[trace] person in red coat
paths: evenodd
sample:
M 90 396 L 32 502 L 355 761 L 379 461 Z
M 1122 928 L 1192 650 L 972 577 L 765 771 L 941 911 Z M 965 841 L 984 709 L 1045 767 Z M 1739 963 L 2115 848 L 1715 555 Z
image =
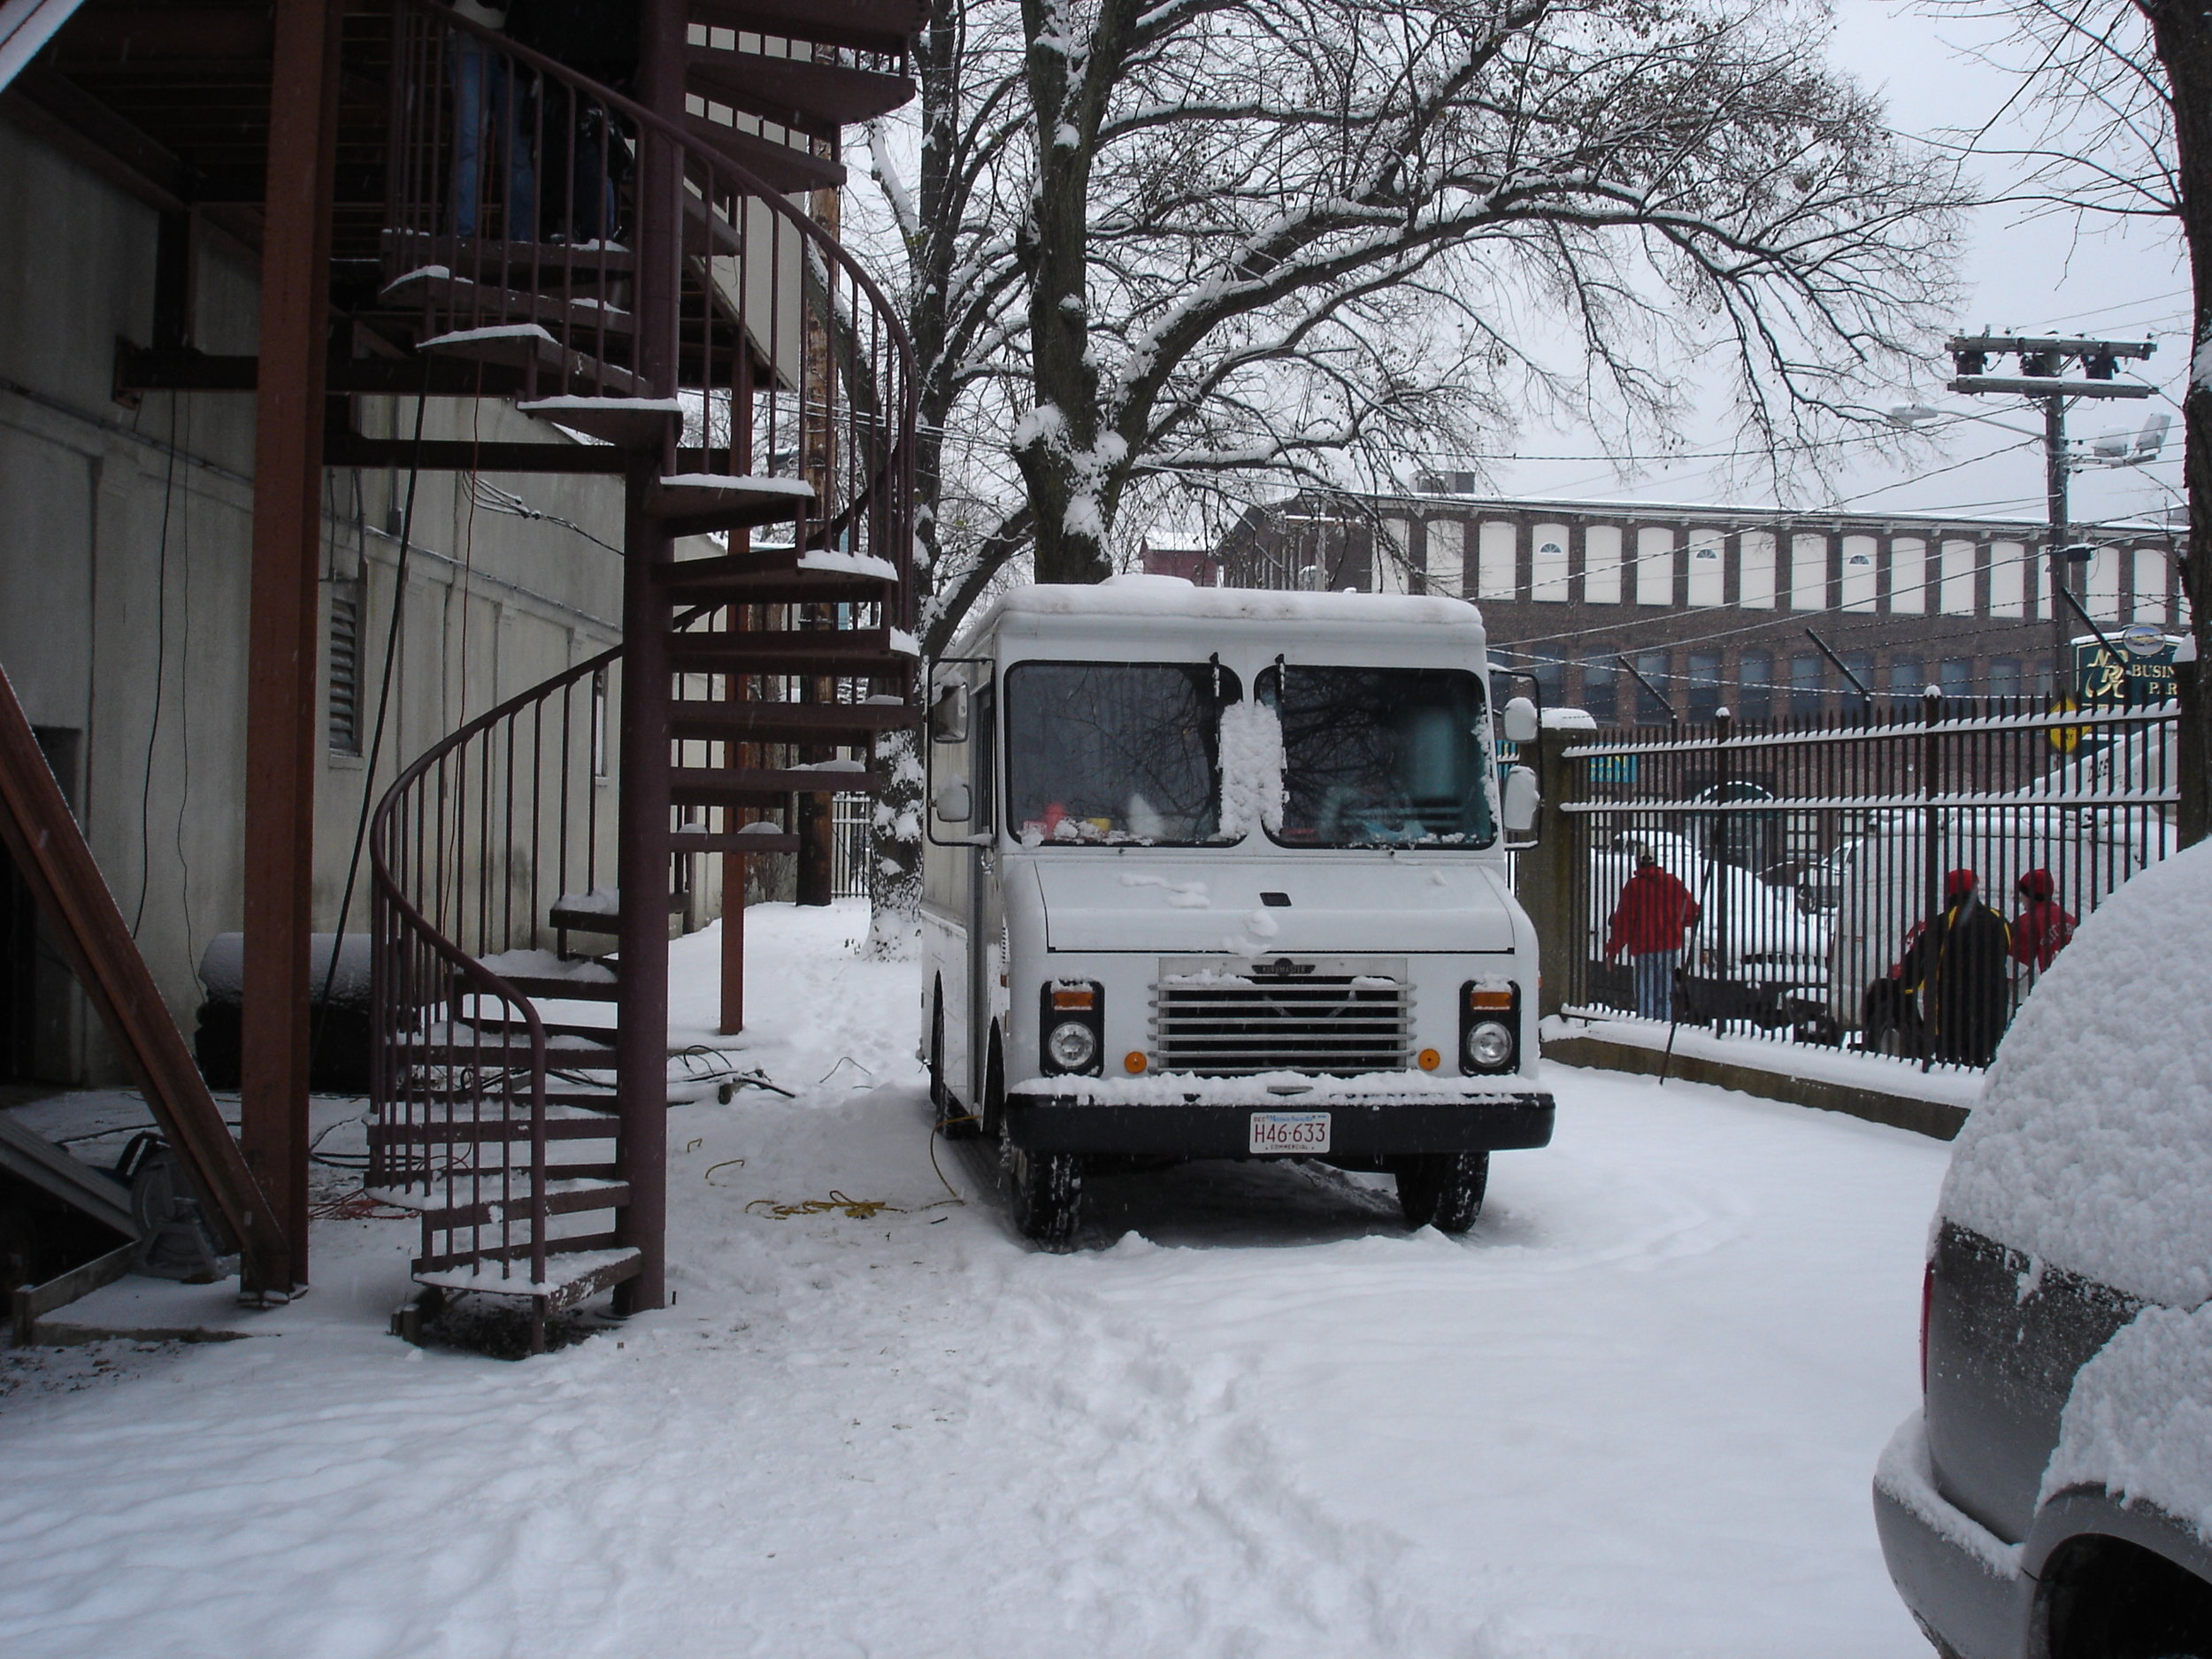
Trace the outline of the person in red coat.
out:
M 2077 919 L 2056 902 L 2055 879 L 2047 870 L 2037 868 L 2022 875 L 2016 888 L 2024 906 L 2012 926 L 2011 955 L 2022 968 L 2032 967 L 2039 972 L 2048 970 L 2055 956 L 2072 939 Z
M 1654 853 L 1641 852 L 1611 917 L 1604 956 L 1609 961 L 1625 950 L 1630 961 L 1638 1010 L 1643 1018 L 1663 1021 L 1671 1018 L 1672 979 L 1686 932 L 1700 918 L 1700 905 L 1686 886 L 1659 864 Z

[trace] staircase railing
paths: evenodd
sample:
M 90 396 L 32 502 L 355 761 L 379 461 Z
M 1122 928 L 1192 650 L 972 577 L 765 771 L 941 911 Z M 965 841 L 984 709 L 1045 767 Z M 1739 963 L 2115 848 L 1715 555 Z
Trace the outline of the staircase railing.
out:
M 384 246 L 387 303 L 421 303 L 434 330 L 429 341 L 518 371 L 526 409 L 594 434 L 609 402 L 657 401 L 683 415 L 680 472 L 785 481 L 796 503 L 795 554 L 869 555 L 888 561 L 910 595 L 915 395 L 908 342 L 889 300 L 836 239 L 789 196 L 837 174 L 811 153 L 694 114 L 682 126 L 429 0 L 397 0 L 391 88 L 391 153 Z M 638 266 L 649 242 L 677 265 L 657 291 L 680 294 L 679 386 L 648 387 L 635 369 L 634 297 L 657 289 Z M 680 160 L 682 235 L 639 239 L 633 233 L 641 207 L 634 158 L 648 130 L 666 140 Z
M 373 969 L 371 1187 L 420 1208 L 425 1222 L 419 1274 L 466 1271 L 543 1286 L 549 1248 L 603 1248 L 611 1239 L 549 1240 L 548 1068 L 562 1062 L 529 988 L 572 977 L 586 993 L 613 977 L 588 962 L 568 963 L 543 947 L 557 933 L 564 899 L 587 914 L 605 898 L 598 877 L 612 868 L 612 681 L 623 652 L 617 646 L 500 703 L 434 745 L 401 773 L 377 804 L 371 825 Z

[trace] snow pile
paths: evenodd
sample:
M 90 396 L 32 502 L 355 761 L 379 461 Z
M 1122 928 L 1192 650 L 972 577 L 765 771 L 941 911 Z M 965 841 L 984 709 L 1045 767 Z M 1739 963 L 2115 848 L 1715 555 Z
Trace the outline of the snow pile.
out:
M 2101 1487 L 2127 1501 L 2150 1503 L 2212 1540 L 2212 1309 L 2146 1308 L 2078 1371 L 2062 1415 L 2059 1441 L 2043 1477 L 2038 1506 L 2076 1486 Z
M 1280 723 L 1275 709 L 1256 698 L 1225 705 L 1220 711 L 1218 740 L 1222 792 L 1217 839 L 1240 840 L 1258 828 L 1279 833 L 1282 824 L 1284 749 Z
M 995 1159 L 934 1142 L 958 1205 L 933 1173 L 917 968 L 861 959 L 867 907 L 754 906 L 744 1063 L 795 1092 L 676 1105 L 668 1115 L 672 1307 L 523 1364 L 411 1348 L 383 1333 L 420 1236 L 412 1219 L 318 1221 L 312 1294 L 268 1313 L 240 1310 L 230 1286 L 156 1287 L 254 1340 L 142 1353 L 125 1380 L 74 1393 L 5 1385 L 67 1354 L 0 1352 L 0 1642 L 10 1659 L 497 1659 L 518 1652 L 602 1659 L 875 1655 L 910 1659 L 1891 1659 L 1918 1646 L 1866 1521 L 1866 1463 L 1915 1399 L 1919 1225 L 1933 1202 L 1946 1149 L 1918 1136 L 1677 1083 L 1548 1070 L 1562 1104 L 1555 1146 L 1495 1159 L 1486 1213 L 1464 1241 L 1403 1231 L 1387 1179 L 1292 1164 L 1221 1164 L 1086 1180 L 1087 1249 L 1064 1257 L 1026 1249 L 1008 1225 Z M 718 934 L 673 944 L 671 1041 L 716 1042 Z M 771 1219 L 752 1204 L 824 1197 L 833 1189 L 895 1208 Z
M 2212 843 L 2192 849 L 2134 877 L 2092 915 L 2035 987 L 2002 1043 L 1978 1110 L 1959 1139 L 1941 1203 L 1941 1217 L 2057 1266 L 2150 1301 L 2193 1307 L 2212 1292 Z

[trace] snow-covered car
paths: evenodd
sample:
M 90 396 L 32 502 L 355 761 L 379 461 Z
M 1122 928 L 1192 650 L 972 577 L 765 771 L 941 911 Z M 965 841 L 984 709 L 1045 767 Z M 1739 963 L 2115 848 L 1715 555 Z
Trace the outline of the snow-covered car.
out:
M 1471 604 L 1432 597 L 1201 588 L 1171 577 L 1121 576 L 1094 587 L 1031 586 L 1008 593 L 931 670 L 920 1044 L 942 1129 L 999 1139 L 1020 1229 L 1059 1244 L 1075 1232 L 1085 1169 L 1100 1160 L 1299 1157 L 1394 1176 L 1408 1224 L 1463 1233 L 1479 1211 L 1491 1151 L 1547 1145 L 1555 1107 L 1536 1079 L 1536 934 L 1508 882 L 1509 840 L 1528 833 L 1536 815 L 1533 772 L 1495 764 L 1482 620 Z M 1517 699 L 1497 715 L 1503 737 L 1525 744 L 1540 735 L 1535 705 Z
M 2137 874 L 2093 916 L 2029 997 L 1993 1065 L 1982 1099 L 1958 1141 L 1933 1227 L 1923 1302 L 1923 1408 L 1901 1426 L 1881 1458 L 1874 1483 L 1875 1516 L 1891 1576 L 1939 1651 L 1962 1659 L 2139 1659 L 2212 1655 L 2212 843 Z

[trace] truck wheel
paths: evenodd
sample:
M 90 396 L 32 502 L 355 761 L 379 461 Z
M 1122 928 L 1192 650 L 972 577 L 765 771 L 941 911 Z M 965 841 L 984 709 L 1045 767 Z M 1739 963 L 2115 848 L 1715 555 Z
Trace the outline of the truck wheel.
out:
M 1479 1217 L 1486 1193 L 1489 1156 L 1487 1152 L 1423 1155 L 1402 1161 L 1395 1177 L 1402 1217 L 1409 1229 L 1430 1225 L 1447 1234 L 1464 1234 Z
M 1009 1167 L 1012 1183 L 1012 1213 L 1017 1228 L 1024 1236 L 1048 1247 L 1066 1247 L 1074 1237 L 1079 1214 L 1081 1193 L 1081 1164 L 1079 1156 L 1071 1153 L 1037 1153 L 1010 1147 Z
M 994 1022 L 989 1037 L 982 1097 L 978 1106 L 980 1133 L 987 1138 L 999 1138 L 1003 1134 L 1005 1082 L 1002 1047 L 997 1027 Z
M 972 1139 L 979 1133 L 979 1123 L 974 1113 L 960 1104 L 945 1084 L 943 1065 L 944 1021 L 941 993 L 933 995 L 929 1056 L 929 1091 L 936 1132 L 947 1140 Z

